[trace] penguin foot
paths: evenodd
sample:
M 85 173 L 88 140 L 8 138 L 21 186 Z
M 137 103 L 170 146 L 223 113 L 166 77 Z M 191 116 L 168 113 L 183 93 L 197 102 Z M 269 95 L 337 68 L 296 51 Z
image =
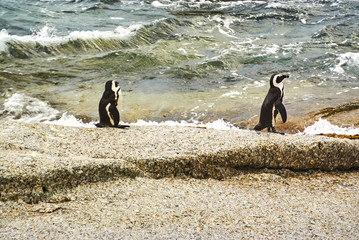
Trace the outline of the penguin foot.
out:
M 259 123 L 254 127 L 254 130 L 259 131 L 263 130 L 265 127 L 261 125 L 263 124 Z
M 95 126 L 99 128 L 103 128 L 107 126 L 101 123 L 96 123 Z
M 131 126 L 129 125 L 118 125 L 114 127 L 117 128 L 122 128 L 120 129 L 128 128 Z
M 269 127 L 267 128 L 268 132 L 277 133 L 278 134 L 285 135 L 285 133 L 284 132 L 280 132 L 276 131 L 275 127 Z
M 275 127 L 269 127 L 268 126 L 267 131 L 270 132 L 276 133 L 276 131 Z

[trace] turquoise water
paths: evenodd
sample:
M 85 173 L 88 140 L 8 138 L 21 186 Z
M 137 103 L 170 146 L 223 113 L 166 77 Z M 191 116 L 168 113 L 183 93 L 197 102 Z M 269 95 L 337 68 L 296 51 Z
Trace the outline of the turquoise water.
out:
M 285 104 L 289 115 L 304 113 L 324 107 L 357 100 L 359 95 L 359 1 L 306 1 L 302 0 L 284 1 L 145 1 L 85 0 L 81 1 L 37 0 L 1 0 L 0 8 L 0 118 L 22 119 L 28 121 L 42 121 L 60 118 L 65 112 L 86 122 L 98 120 L 97 107 L 106 81 L 111 79 L 118 80 L 122 89 L 123 97 L 121 119 L 126 122 L 135 122 L 139 119 L 155 121 L 177 120 L 210 122 L 220 118 L 231 122 L 258 117 L 260 106 L 268 90 L 268 81 L 271 74 L 276 72 L 287 73 L 290 77 L 285 83 Z

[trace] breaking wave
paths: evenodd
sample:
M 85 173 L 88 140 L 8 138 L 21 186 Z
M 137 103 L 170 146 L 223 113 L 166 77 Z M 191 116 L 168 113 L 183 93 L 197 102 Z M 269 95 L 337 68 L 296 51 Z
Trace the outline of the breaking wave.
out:
M 165 19 L 167 20 L 156 21 L 152 24 L 147 25 L 135 24 L 128 27 L 127 28 L 120 26 L 112 31 L 100 31 L 96 30 L 90 31 L 74 31 L 65 36 L 56 36 L 56 29 L 46 26 L 39 31 L 31 35 L 21 36 L 11 35 L 4 29 L 0 31 L 0 54 L 4 57 L 12 57 L 24 59 L 36 56 L 67 54 L 73 54 L 93 52 L 100 52 L 130 48 L 135 48 L 141 45 L 150 44 L 162 39 L 174 38 L 175 34 L 175 28 L 181 24 L 180 21 L 173 19 Z
M 348 53 L 339 54 L 337 58 L 338 63 L 332 68 L 330 70 L 338 74 L 344 74 L 347 72 L 344 70 L 356 72 L 359 74 L 359 53 L 357 52 L 346 52 Z
M 2 111 L 0 109 L 0 115 L 6 119 L 11 120 L 17 120 L 25 122 L 39 122 L 55 120 L 61 112 L 53 108 L 47 103 L 36 98 L 28 96 L 24 94 L 20 93 L 15 93 L 9 98 L 4 102 Z

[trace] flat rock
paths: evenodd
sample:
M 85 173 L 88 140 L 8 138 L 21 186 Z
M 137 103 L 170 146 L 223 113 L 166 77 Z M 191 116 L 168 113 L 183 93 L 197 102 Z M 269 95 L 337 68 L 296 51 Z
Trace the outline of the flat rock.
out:
M 359 167 L 359 142 L 355 140 L 345 140 L 320 136 L 302 135 L 285 135 L 245 130 L 219 130 L 188 127 L 150 126 L 132 126 L 128 129 L 68 127 L 44 124 L 33 124 L 10 121 L 0 121 L 0 184 L 1 200 L 15 200 L 20 198 L 28 202 L 36 202 L 51 195 L 58 190 L 74 187 L 84 183 L 104 181 L 124 177 L 143 177 L 152 178 L 175 177 L 209 178 L 220 179 L 236 176 L 241 169 L 255 169 L 264 168 L 275 169 L 308 170 L 312 169 L 328 171 L 353 169 Z

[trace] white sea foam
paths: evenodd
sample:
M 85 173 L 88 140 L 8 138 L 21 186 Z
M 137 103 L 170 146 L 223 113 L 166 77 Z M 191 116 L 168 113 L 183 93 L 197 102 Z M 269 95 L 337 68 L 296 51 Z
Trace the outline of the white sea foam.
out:
M 357 52 L 349 52 L 347 53 L 339 54 L 337 58 L 337 60 L 340 62 L 337 64 L 332 68 L 330 68 L 331 71 L 339 74 L 343 74 L 345 73 L 344 66 L 349 67 L 358 66 L 359 64 L 359 53 Z
M 282 9 L 297 9 L 298 7 L 299 6 L 303 8 L 312 8 L 318 5 L 320 5 L 321 4 L 316 2 L 316 1 L 297 0 L 295 1 L 267 1 L 268 4 L 267 4 L 265 8 Z
M 317 134 L 331 134 L 350 135 L 355 135 L 359 134 L 359 128 L 351 127 L 342 127 L 331 124 L 329 121 L 320 118 L 320 119 L 310 126 L 305 128 L 303 132 L 298 134 L 312 134 L 310 135 Z
M 163 8 L 170 8 L 173 10 L 174 7 L 181 8 L 181 6 L 184 6 L 190 8 L 199 8 L 204 5 L 212 5 L 214 4 L 217 8 L 219 10 L 225 10 L 228 8 L 232 8 L 236 6 L 248 4 L 263 4 L 267 2 L 263 1 L 254 1 L 250 0 L 244 1 L 219 1 L 199 0 L 200 1 L 192 0 L 189 1 L 185 0 L 179 0 L 175 1 L 165 0 L 156 0 L 151 3 L 152 7 Z
M 234 36 L 235 35 L 228 33 L 231 32 L 232 29 L 228 28 L 226 28 L 230 31 L 228 32 L 223 29 L 222 28 L 219 24 L 218 26 L 218 29 L 220 33 L 226 36 L 231 38 L 238 39 L 238 37 Z
M 7 43 L 13 41 L 25 43 L 29 43 L 34 44 L 39 43 L 42 45 L 47 46 L 55 44 L 60 44 L 80 39 L 85 40 L 90 40 L 102 38 L 103 39 L 127 39 L 134 35 L 142 26 L 141 24 L 135 24 L 128 27 L 119 26 L 112 31 L 100 31 L 96 30 L 90 31 L 74 31 L 70 33 L 66 36 L 57 36 L 55 28 L 49 26 L 45 26 L 41 29 L 31 35 L 21 36 L 11 35 L 4 29 L 0 31 L 0 52 L 7 51 Z
M 234 98 L 239 95 L 241 95 L 241 92 L 235 91 L 231 91 L 233 92 L 229 92 L 221 95 L 221 97 L 227 97 Z
M 7 51 L 8 47 L 7 48 L 6 42 L 7 42 L 12 39 L 11 38 L 7 31 L 4 29 L 3 28 L 0 32 L 0 52 L 3 52 Z
M 111 20 L 123 20 L 126 18 L 120 17 L 110 17 Z
M 222 130 L 240 130 L 231 124 L 221 119 L 215 121 L 207 123 L 197 122 L 191 123 L 183 120 L 181 121 L 166 121 L 160 122 L 152 121 L 138 120 L 137 122 L 131 123 L 123 122 L 119 123 L 132 126 L 167 126 L 174 127 L 178 126 L 185 127 L 195 127 L 211 129 Z M 89 128 L 95 128 L 95 122 L 85 123 L 71 115 L 64 113 L 60 119 L 51 121 L 45 121 L 44 123 L 48 124 L 52 124 L 64 126 L 80 127 Z
M 33 97 L 28 96 L 22 93 L 15 93 L 9 98 L 4 102 L 3 107 L 0 111 L 0 115 L 2 115 L 8 120 L 14 120 L 22 122 L 35 123 L 44 123 L 58 125 L 66 126 L 83 127 L 95 127 L 94 122 L 88 123 L 83 123 L 81 119 L 78 119 L 72 115 L 65 113 L 63 113 L 59 120 L 60 111 L 52 107 L 46 102 Z
M 49 121 L 44 121 L 44 123 L 56 125 L 66 126 L 77 127 L 93 128 L 95 127 L 95 123 L 94 122 L 86 123 L 82 123 L 84 122 L 80 119 L 77 119 L 76 117 L 65 112 L 66 113 L 63 113 L 60 119 L 56 120 Z
M 233 34 L 235 34 L 235 30 L 234 30 L 229 26 L 232 24 L 236 21 L 238 21 L 238 19 L 231 17 L 224 18 L 224 19 L 217 16 L 213 17 L 213 19 L 215 22 L 219 23 L 217 26 L 220 33 L 228 37 L 232 38 L 239 39 L 238 37 Z M 223 29 L 222 27 L 223 25 Z
M 261 80 L 263 81 L 255 81 L 251 84 L 255 87 L 262 87 L 267 85 L 269 83 L 266 81 Z
M 206 123 L 195 121 L 192 123 L 190 123 L 186 121 L 166 121 L 160 122 L 150 121 L 138 120 L 137 122 L 133 123 L 125 123 L 127 124 L 137 126 L 174 126 L 195 127 L 201 127 L 210 129 L 223 130 L 239 130 L 237 127 L 233 126 L 233 124 L 226 122 L 222 119 L 219 119 L 212 122 Z
M 187 51 L 183 48 L 180 48 L 176 50 L 182 54 L 187 55 L 188 55 Z
M 279 51 L 280 47 L 276 44 L 271 45 L 273 46 L 265 46 L 263 50 L 262 51 L 268 54 L 275 54 Z
M 229 7 L 231 8 L 232 7 L 248 4 L 252 4 L 261 5 L 266 3 L 266 1 L 255 1 L 249 0 L 247 1 L 218 1 L 217 3 L 221 4 L 220 5 L 219 9 L 222 10 L 224 10 Z
M 47 103 L 36 98 L 31 97 L 21 93 L 15 93 L 3 103 L 3 108 L 0 112 L 7 119 L 12 119 L 21 121 L 26 122 L 40 122 L 48 120 L 49 121 L 56 119 L 56 118 L 60 112 L 52 107 Z
M 281 3 L 275 2 L 271 2 L 267 4 L 265 8 L 284 8 L 288 5 Z
M 280 47 L 284 50 L 284 54 L 290 53 L 292 52 L 298 54 L 303 50 L 303 44 L 305 43 L 301 42 L 296 42 L 298 43 L 292 43 L 286 44 Z
M 171 6 L 171 4 L 164 4 L 159 1 L 155 0 L 157 1 L 154 1 L 150 4 L 154 7 L 160 8 L 167 7 Z

